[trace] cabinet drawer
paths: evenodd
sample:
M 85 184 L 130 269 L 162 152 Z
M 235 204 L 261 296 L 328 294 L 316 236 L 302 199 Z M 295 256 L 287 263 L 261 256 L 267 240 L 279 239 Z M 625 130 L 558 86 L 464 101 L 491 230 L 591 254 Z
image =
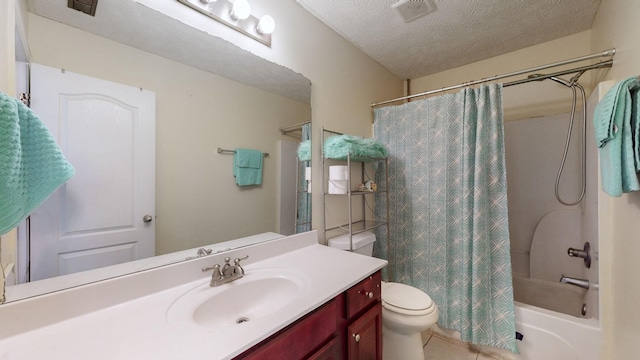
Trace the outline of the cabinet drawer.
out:
M 381 273 L 378 271 L 351 288 L 346 292 L 347 310 L 347 319 L 351 318 L 368 307 L 371 303 L 379 302 L 381 298 Z

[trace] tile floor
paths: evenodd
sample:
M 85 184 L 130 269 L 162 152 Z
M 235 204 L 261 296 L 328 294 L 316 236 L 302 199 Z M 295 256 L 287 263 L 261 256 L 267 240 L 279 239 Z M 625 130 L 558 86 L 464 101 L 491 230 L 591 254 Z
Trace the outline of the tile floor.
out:
M 479 353 L 470 349 L 469 346 L 461 342 L 451 339 L 445 337 L 427 330 L 422 335 L 424 354 L 425 360 L 494 360 L 495 358 L 485 354 Z

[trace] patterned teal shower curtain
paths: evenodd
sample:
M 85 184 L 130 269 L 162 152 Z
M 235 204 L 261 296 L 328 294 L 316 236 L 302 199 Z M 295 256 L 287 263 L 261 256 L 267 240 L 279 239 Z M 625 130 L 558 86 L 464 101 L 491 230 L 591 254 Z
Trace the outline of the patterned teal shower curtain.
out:
M 311 230 L 311 194 L 307 192 L 307 180 L 305 180 L 305 168 L 311 166 L 311 161 L 298 161 L 298 188 L 296 233 L 306 232 Z M 302 125 L 301 129 L 302 133 L 301 137 L 301 141 L 311 140 L 311 123 Z
M 389 260 L 389 265 L 393 280 L 414 286 L 426 292 L 436 303 L 440 311 L 439 325 L 460 331 L 463 340 L 477 344 L 497 346 L 516 352 L 514 306 L 511 269 L 507 209 L 507 191 L 503 136 L 502 87 L 498 83 L 395 106 L 375 109 L 375 138 L 384 144 L 389 151 L 390 249 L 383 240 L 377 243 L 376 256 Z M 384 196 L 377 196 L 376 201 L 377 212 L 385 210 Z

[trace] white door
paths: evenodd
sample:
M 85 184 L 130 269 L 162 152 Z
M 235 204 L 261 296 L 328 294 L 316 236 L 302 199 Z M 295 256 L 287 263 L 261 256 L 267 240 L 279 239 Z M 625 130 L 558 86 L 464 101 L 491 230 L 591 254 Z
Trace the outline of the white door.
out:
M 30 273 L 32 281 L 101 267 L 153 256 L 155 251 L 155 93 L 132 87 L 36 64 L 31 65 L 31 103 L 33 111 L 42 119 L 58 142 L 63 152 L 76 171 L 75 175 L 31 215 L 31 262 Z

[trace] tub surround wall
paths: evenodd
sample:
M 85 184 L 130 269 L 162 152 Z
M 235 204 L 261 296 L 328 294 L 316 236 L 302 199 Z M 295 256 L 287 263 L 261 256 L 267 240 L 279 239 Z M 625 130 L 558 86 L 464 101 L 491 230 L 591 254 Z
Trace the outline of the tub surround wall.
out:
M 597 150 L 594 144 L 592 114 L 601 93 L 599 86 L 588 99 L 587 130 L 587 185 L 584 199 L 580 204 L 569 207 L 560 204 L 553 195 L 556 175 L 563 151 L 570 114 L 562 114 L 507 122 L 505 126 L 507 173 L 509 184 L 509 209 L 515 297 L 518 301 L 581 317 L 582 302 L 587 304 L 587 317 L 599 317 L 598 293 L 598 208 L 597 195 L 598 191 Z M 575 120 L 570 150 L 563 173 L 560 190 L 561 197 L 566 201 L 573 201 L 579 197 L 581 182 L 581 143 L 582 121 L 578 112 Z M 589 292 L 583 291 L 580 299 L 570 290 L 564 291 L 560 288 L 572 286 L 557 284 L 562 274 L 572 277 L 588 279 L 592 286 Z M 591 245 L 592 265 L 588 270 L 581 259 L 568 257 L 567 252 L 568 247 L 581 249 L 588 240 Z M 533 289 L 547 288 L 559 296 L 567 295 L 565 300 L 561 297 L 556 299 L 540 298 Z
M 530 251 L 533 245 L 534 235 L 542 219 L 552 211 L 567 208 L 556 200 L 554 193 L 556 174 L 562 157 L 569 120 L 569 114 L 564 114 L 505 122 L 505 152 L 508 184 L 509 220 L 513 272 L 526 276 L 530 276 Z M 564 200 L 578 199 L 581 180 L 580 169 L 580 151 L 581 121 L 575 121 L 572 141 L 562 178 L 560 193 Z M 555 258 L 559 258 L 570 265 L 574 261 L 566 256 L 566 249 L 571 246 L 583 247 L 580 241 L 580 229 L 581 210 L 579 205 L 570 208 L 576 209 L 578 222 L 571 230 L 561 226 L 560 231 L 565 229 L 576 235 L 569 239 L 559 236 L 543 237 L 540 233 L 537 240 L 543 242 L 534 245 L 541 249 L 550 243 L 557 244 L 561 241 L 563 245 L 553 249 Z M 546 230 L 544 226 L 539 229 L 541 233 Z M 547 82 L 547 85 L 552 86 L 554 82 Z M 549 261 L 549 266 L 557 263 Z M 554 281 L 559 281 L 560 273 Z M 552 235 L 554 229 L 549 229 Z
M 317 244 L 317 233 L 313 231 L 183 263 L 168 266 L 9 304 L 0 307 L 0 355 L 3 359 L 52 358 L 60 359 L 80 357 L 96 359 L 135 358 L 173 359 L 187 356 L 192 359 L 218 358 L 228 359 L 253 346 L 385 266 L 386 261 L 350 253 Z M 285 310 L 286 318 L 275 318 L 258 326 L 212 331 L 185 331 L 169 325 L 165 317 L 168 307 L 181 295 L 199 285 L 208 282 L 209 275 L 202 272 L 201 267 L 222 263 L 223 256 L 240 257 L 247 254 L 251 257 L 243 262 L 247 275 L 255 268 L 290 268 L 305 274 L 310 282 L 308 292 Z M 320 271 L 327 263 L 331 263 L 331 271 Z M 139 334 L 131 338 L 130 333 Z

